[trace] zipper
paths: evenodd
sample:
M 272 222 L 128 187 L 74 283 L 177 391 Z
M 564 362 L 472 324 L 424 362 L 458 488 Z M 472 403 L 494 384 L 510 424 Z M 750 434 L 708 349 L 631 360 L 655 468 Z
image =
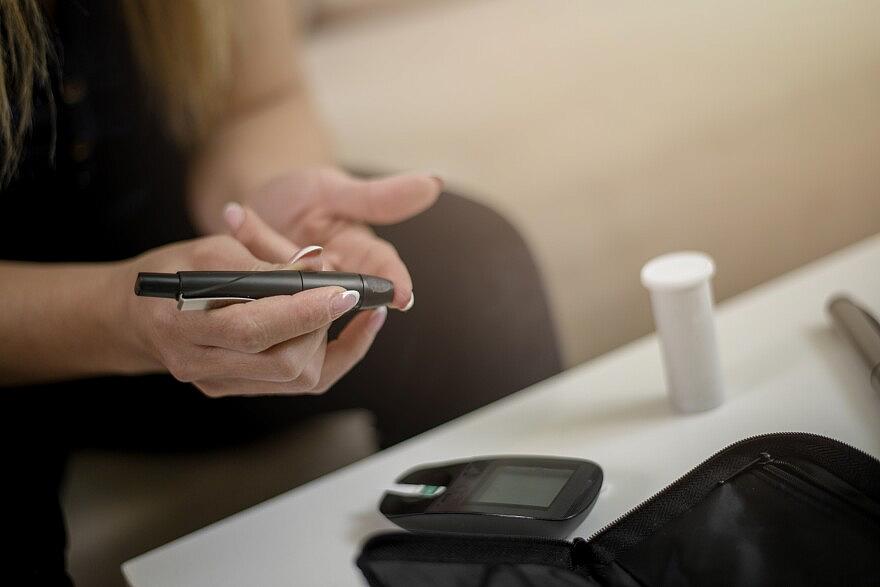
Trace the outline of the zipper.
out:
M 770 454 L 766 452 L 762 452 L 759 457 L 748 463 L 717 483 L 719 486 L 728 482 L 756 466 L 770 463 L 774 461 L 774 460 Z
M 585 540 L 577 537 L 573 542 L 583 541 L 585 544 L 593 542 L 596 538 L 622 521 L 653 503 L 665 492 L 682 481 L 696 470 L 725 453 L 732 451 L 741 445 L 761 439 L 788 437 L 795 436 L 820 440 L 829 440 L 837 443 L 861 455 L 877 462 L 875 457 L 849 444 L 817 434 L 787 431 L 789 432 L 782 432 L 754 435 L 743 439 L 718 451 L 667 485 L 662 489 L 601 528 Z M 773 458 L 767 453 L 762 453 L 759 457 L 719 482 L 718 485 L 723 484 L 744 471 L 765 461 L 769 462 Z

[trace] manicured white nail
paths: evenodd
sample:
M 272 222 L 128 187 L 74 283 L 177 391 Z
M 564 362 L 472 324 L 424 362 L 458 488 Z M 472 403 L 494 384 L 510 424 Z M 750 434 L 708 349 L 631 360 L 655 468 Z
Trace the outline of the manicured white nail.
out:
M 387 309 L 384 305 L 374 310 L 368 321 L 368 328 L 371 334 L 375 335 L 380 330 L 387 318 Z
M 360 298 L 360 293 L 355 290 L 348 290 L 337 294 L 332 298 L 330 303 L 331 307 L 331 315 L 334 320 L 356 306 Z
M 232 201 L 226 204 L 223 211 L 223 215 L 226 223 L 233 232 L 237 231 L 243 224 L 246 217 L 246 213 L 243 207 L 237 202 Z
M 409 302 L 406 305 L 401 311 L 406 312 L 410 310 L 414 305 L 414 292 L 412 292 L 411 295 Z
M 312 245 L 304 248 L 297 252 L 288 262 L 288 264 L 293 264 L 300 260 L 305 256 L 319 254 L 323 251 L 323 247 L 316 245 Z

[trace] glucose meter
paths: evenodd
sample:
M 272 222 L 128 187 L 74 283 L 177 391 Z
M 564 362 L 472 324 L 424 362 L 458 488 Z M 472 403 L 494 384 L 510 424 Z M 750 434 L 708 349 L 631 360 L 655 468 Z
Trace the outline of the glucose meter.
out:
M 397 525 L 410 531 L 566 537 L 582 522 L 594 505 L 602 484 L 603 474 L 598 464 L 587 460 L 539 456 L 497 456 L 427 465 L 407 471 L 397 481 L 397 485 L 385 493 L 380 505 L 380 512 Z

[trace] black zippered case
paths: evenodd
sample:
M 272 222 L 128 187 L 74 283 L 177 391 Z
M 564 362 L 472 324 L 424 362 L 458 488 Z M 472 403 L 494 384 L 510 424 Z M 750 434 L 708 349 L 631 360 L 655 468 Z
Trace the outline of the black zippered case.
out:
M 776 433 L 748 438 L 718 452 L 691 471 L 590 538 L 570 541 L 522 537 L 499 537 L 396 532 L 377 535 L 366 541 L 357 563 L 371 587 L 626 587 L 672 585 L 752 586 L 759 585 L 880 585 L 880 462 L 860 450 L 830 438 L 804 433 Z

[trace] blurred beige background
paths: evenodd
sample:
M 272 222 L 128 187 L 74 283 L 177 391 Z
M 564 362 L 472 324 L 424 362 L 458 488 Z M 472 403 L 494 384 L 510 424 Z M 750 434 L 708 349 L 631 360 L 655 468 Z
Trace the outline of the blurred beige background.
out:
M 385 3 L 371 11 L 369 1 L 342 1 L 310 38 L 306 63 L 321 107 L 345 163 L 364 168 L 430 170 L 443 176 L 449 185 L 497 208 L 523 232 L 543 269 L 569 366 L 653 330 L 647 296 L 637 280 L 641 264 L 655 255 L 675 249 L 697 249 L 709 252 L 717 261 L 716 295 L 721 300 L 880 230 L 880 2 L 799 0 L 755 1 L 602 2 L 582 0 L 443 0 Z M 491 292 L 474 304 L 491 303 Z M 349 15 L 344 4 L 358 7 Z

